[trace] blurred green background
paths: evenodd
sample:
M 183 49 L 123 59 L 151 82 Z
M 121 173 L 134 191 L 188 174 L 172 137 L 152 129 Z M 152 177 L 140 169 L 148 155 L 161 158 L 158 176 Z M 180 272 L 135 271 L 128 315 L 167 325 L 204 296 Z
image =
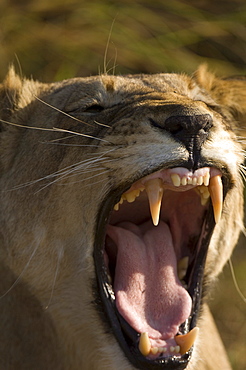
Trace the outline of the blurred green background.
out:
M 128 0 L 123 1 L 97 0 L 84 1 L 80 0 L 0 0 L 0 80 L 4 78 L 10 63 L 14 63 L 16 70 L 26 76 L 46 82 L 78 76 L 83 76 L 105 72 L 121 74 L 129 73 L 184 72 L 192 73 L 200 63 L 207 62 L 211 70 L 221 75 L 231 75 L 246 74 L 246 0 L 216 0 L 212 1 L 200 0 L 181 1 L 175 0 L 142 0 L 138 1 Z M 235 288 L 229 267 L 226 267 L 211 299 L 211 305 L 234 370 L 246 370 L 246 305 L 240 297 Z M 246 276 L 245 237 L 242 237 L 232 259 L 238 284 L 246 296 Z

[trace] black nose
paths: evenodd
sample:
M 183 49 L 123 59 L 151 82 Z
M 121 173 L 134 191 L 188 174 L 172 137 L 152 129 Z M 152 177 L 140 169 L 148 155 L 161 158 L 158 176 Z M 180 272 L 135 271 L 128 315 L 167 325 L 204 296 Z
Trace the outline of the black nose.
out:
M 209 131 L 212 126 L 212 117 L 208 114 L 202 114 L 204 115 L 199 115 L 185 116 L 187 115 L 179 116 L 172 116 L 166 119 L 164 126 L 165 129 L 169 132 L 176 138 L 183 142 L 186 145 L 189 138 L 196 137 L 202 139 L 207 137 Z
M 213 125 L 213 121 L 211 115 L 207 114 L 200 115 L 188 115 L 172 116 L 166 119 L 163 128 L 171 134 L 176 139 L 183 143 L 189 152 L 190 156 L 190 160 L 193 162 L 193 166 L 197 162 L 197 158 L 200 157 L 200 153 L 202 145 L 208 137 L 209 132 Z

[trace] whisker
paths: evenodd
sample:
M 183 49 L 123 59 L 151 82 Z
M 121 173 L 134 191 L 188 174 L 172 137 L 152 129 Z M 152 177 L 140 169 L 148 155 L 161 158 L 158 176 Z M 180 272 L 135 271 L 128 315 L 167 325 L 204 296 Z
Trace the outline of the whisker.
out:
M 94 137 L 94 136 L 81 133 L 69 130 L 53 127 L 53 131 L 62 132 L 70 133 L 76 135 L 89 138 L 104 142 L 109 144 L 110 142 L 106 140 L 99 138 Z
M 69 135 L 65 137 L 63 137 L 56 139 L 51 140 L 42 142 L 43 143 L 55 143 L 55 142 L 64 140 L 69 139 L 75 137 L 73 135 Z
M 103 179 L 100 180 L 95 182 L 93 182 L 89 184 L 83 185 L 84 188 L 93 186 L 94 185 L 101 183 L 105 180 Z
M 230 267 L 232 277 L 234 285 L 236 289 L 236 290 L 240 297 L 243 301 L 245 304 L 246 302 L 246 298 L 239 287 L 237 281 L 234 270 L 233 265 L 231 259 L 231 257 L 228 262 Z
M 55 110 L 64 115 L 74 120 L 87 125 L 89 126 L 93 126 L 91 124 L 81 120 L 73 116 L 68 113 L 67 113 L 52 105 L 46 102 L 35 95 L 33 95 L 35 98 L 36 99 L 45 105 L 49 107 L 54 110 Z
M 109 30 L 109 35 L 107 40 L 104 56 L 104 74 L 107 75 L 107 64 L 108 66 L 107 60 L 107 56 L 109 47 L 109 43 L 111 38 L 114 25 L 116 19 L 114 19 L 111 25 L 110 32 Z
M 113 148 L 103 153 L 99 156 L 96 156 L 76 163 L 63 168 L 53 173 L 38 179 L 34 180 L 21 184 L 17 185 L 10 189 L 1 191 L 11 191 L 18 190 L 25 187 L 29 186 L 34 185 L 42 181 L 54 178 L 60 176 L 64 178 L 66 174 L 69 174 L 79 169 L 82 169 L 83 165 L 86 169 L 90 166 L 94 166 L 100 163 L 105 160 L 109 161 L 116 160 L 114 159 L 106 159 L 105 156 L 109 154 L 111 152 L 117 149 L 118 148 Z M 54 180 L 57 181 L 61 178 Z M 53 182 L 49 184 L 50 186 Z
M 89 135 L 77 132 L 59 128 L 54 127 L 50 129 L 49 128 L 37 127 L 24 125 L 11 122 L 1 119 L 0 120 L 0 121 L 9 125 L 21 128 L 31 129 L 45 131 L 59 132 L 63 132 L 70 133 L 70 134 L 84 137 L 97 140 L 100 141 L 110 144 L 110 142 L 106 140 Z
M 63 256 L 64 252 L 63 247 L 61 250 L 59 245 L 59 249 L 57 254 L 58 258 L 56 268 L 53 282 L 51 290 L 50 298 L 48 303 L 46 307 L 45 308 L 46 311 L 49 307 L 51 303 L 53 297 L 55 286 L 56 280 L 57 282 L 58 271 L 60 266 L 61 260 Z
M 78 122 L 92 127 L 93 125 L 85 121 L 79 119 L 73 116 L 68 113 L 63 111 L 56 107 L 46 102 L 38 97 L 39 96 L 33 95 L 37 100 L 46 105 L 50 108 L 57 111 L 62 114 Z M 93 122 L 97 124 L 98 125 L 103 126 L 108 128 L 111 126 L 104 124 L 100 123 L 96 121 Z
M 35 193 L 35 194 L 39 192 L 65 178 L 67 178 L 73 174 L 79 175 L 81 173 L 86 173 L 81 171 L 84 167 L 84 170 L 90 166 L 90 172 L 92 166 L 97 166 L 98 162 L 102 163 L 104 161 L 108 162 L 114 160 L 114 159 L 109 160 L 104 158 L 103 155 L 101 158 L 93 159 L 90 163 L 90 160 L 87 161 L 86 166 L 88 167 L 85 167 L 85 163 L 83 163 L 83 167 L 81 167 L 81 164 L 78 164 L 77 166 L 67 170 L 68 171 L 60 172 L 58 175 L 52 176 L 53 177 L 57 177 L 56 179 L 52 181 L 48 184 L 44 186 L 36 192 Z M 85 180 L 83 181 L 87 180 L 87 178 L 80 181 L 82 181 Z M 50 176 L 47 176 L 47 178 L 52 177 Z M 95 168 L 98 169 L 98 167 Z M 108 172 L 108 171 L 109 170 L 105 171 Z
M 40 244 L 38 242 L 31 255 L 32 256 L 30 256 L 28 261 L 22 271 L 18 277 L 6 292 L 1 296 L 0 295 L 0 299 L 2 299 L 17 285 L 21 279 L 28 267 L 38 248 Z
M 28 125 L 19 124 L 11 122 L 1 119 L 0 120 L 0 121 L 9 125 L 21 128 L 24 128 L 37 130 L 46 131 L 50 131 L 54 132 L 54 131 L 53 127 L 52 129 L 39 127 L 27 126 Z
M 87 147 L 92 148 L 90 147 L 95 147 L 95 148 L 99 146 L 91 144 L 87 144 L 89 145 L 83 144 L 72 144 L 60 143 L 56 142 L 56 140 L 53 141 L 41 142 L 42 144 L 63 146 L 74 147 Z
M 68 178 L 77 175 L 81 174 L 80 173 L 76 173 L 76 174 L 73 172 L 80 170 L 76 168 L 74 169 L 63 174 L 63 175 L 42 187 L 37 191 L 34 193 L 36 194 L 48 187 L 59 182 L 60 181 L 65 178 Z M 88 178 L 84 178 L 86 179 L 81 179 L 79 182 L 88 180 Z M 108 170 L 104 171 L 107 172 L 108 172 Z M 58 185 L 62 185 L 64 184 L 60 184 Z M 83 173 L 85 172 L 80 172 Z M 65 183 L 64 185 L 66 185 Z M 91 169 L 90 170 L 91 172 Z
M 94 120 L 94 124 L 95 123 L 98 125 L 108 128 L 112 127 L 111 126 L 98 122 Z
M 82 183 L 82 182 L 90 180 L 96 177 L 100 176 L 109 172 L 109 170 L 105 170 L 105 171 L 94 175 L 86 178 L 71 182 L 69 184 L 70 184 L 74 185 L 72 184 Z M 59 186 L 66 186 L 67 184 L 56 184 Z M 95 183 L 91 183 L 85 186 L 90 186 L 90 187 Z M 98 181 L 101 182 L 105 180 L 103 180 Z M 73 175 L 69 176 L 72 177 L 72 176 Z

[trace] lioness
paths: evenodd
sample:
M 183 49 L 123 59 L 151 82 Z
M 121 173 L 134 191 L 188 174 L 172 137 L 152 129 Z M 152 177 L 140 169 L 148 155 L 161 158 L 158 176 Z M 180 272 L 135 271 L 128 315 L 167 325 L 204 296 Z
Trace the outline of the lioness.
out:
M 18 77 L 12 68 L 0 88 L 1 144 L 0 148 L 1 170 L 0 329 L 0 369 L 88 370 L 165 369 L 231 369 L 205 300 L 205 295 L 229 258 L 243 228 L 243 188 L 242 177 L 244 156 L 242 146 L 243 127 L 246 110 L 246 79 L 219 79 L 202 67 L 191 77 L 181 74 L 170 74 L 115 76 L 104 75 L 87 78 L 75 78 L 56 83 L 46 84 Z

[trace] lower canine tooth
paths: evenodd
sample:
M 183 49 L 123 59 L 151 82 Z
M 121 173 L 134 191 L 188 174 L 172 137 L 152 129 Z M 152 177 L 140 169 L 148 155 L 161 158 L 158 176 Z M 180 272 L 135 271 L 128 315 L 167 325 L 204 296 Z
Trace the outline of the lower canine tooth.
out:
M 145 184 L 145 188 L 148 196 L 150 208 L 153 223 L 156 227 L 158 225 L 162 198 L 163 196 L 163 183 L 161 179 L 158 178 L 147 181 Z
M 145 333 L 141 333 L 139 343 L 139 349 L 143 356 L 148 356 L 151 350 L 151 345 L 148 334 L 147 332 L 143 332 Z
M 221 177 L 219 175 L 212 177 L 210 180 L 209 186 L 208 187 L 212 202 L 214 215 L 215 222 L 218 223 L 221 217 L 223 201 L 223 187 Z
M 175 340 L 178 346 L 180 346 L 180 354 L 182 355 L 186 353 L 191 347 L 194 343 L 198 334 L 199 330 L 199 328 L 197 327 L 195 327 L 188 333 L 184 335 L 178 335 L 174 337 Z

